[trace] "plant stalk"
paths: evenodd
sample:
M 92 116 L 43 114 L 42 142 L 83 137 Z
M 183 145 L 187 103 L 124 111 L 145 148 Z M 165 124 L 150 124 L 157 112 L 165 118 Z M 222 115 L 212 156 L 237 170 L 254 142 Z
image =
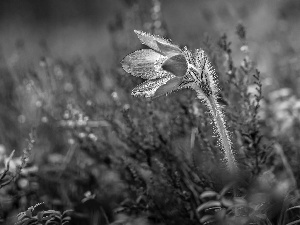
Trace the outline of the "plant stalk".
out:
M 205 102 L 209 109 L 210 113 L 213 117 L 214 123 L 216 130 L 215 130 L 218 135 L 219 136 L 223 151 L 224 151 L 226 163 L 227 168 L 232 175 L 236 173 L 238 169 L 232 149 L 231 142 L 228 131 L 226 127 L 226 125 L 223 113 L 221 109 L 221 107 L 218 103 L 216 98 L 212 95 L 205 98 Z

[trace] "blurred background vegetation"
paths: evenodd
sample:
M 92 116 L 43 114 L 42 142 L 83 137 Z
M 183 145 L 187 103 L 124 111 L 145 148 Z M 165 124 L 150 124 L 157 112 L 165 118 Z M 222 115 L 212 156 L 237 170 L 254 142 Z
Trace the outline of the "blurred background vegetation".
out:
M 18 158 L 27 144 L 26 140 L 31 130 L 35 127 L 35 143 L 25 172 L 11 185 L 0 190 L 0 216 L 11 223 L 15 221 L 14 215 L 39 202 L 45 202 L 46 207 L 58 210 L 75 209 L 74 218 L 93 224 L 110 224 L 118 218 L 113 212 L 117 209 L 135 216 L 131 223 L 145 224 L 156 206 L 162 214 L 151 219 L 156 223 L 175 224 L 179 217 L 185 221 L 181 223 L 198 224 L 192 215 L 188 221 L 181 213 L 174 219 L 178 209 L 170 210 L 168 204 L 175 204 L 171 202 L 155 205 L 160 197 L 154 194 L 148 194 L 149 176 L 168 164 L 167 170 L 172 172 L 170 176 L 176 180 L 176 165 L 183 164 L 174 158 L 181 156 L 189 162 L 193 161 L 190 152 L 190 140 L 195 134 L 195 126 L 199 131 L 199 146 L 193 144 L 194 148 L 205 149 L 196 160 L 201 167 L 198 176 L 203 179 L 199 193 L 206 189 L 220 190 L 219 184 L 213 184 L 217 173 L 214 168 L 219 158 L 209 122 L 206 118 L 204 107 L 198 105 L 193 94 L 187 91 L 153 102 L 134 99 L 130 96 L 131 89 L 139 82 L 137 78 L 130 77 L 123 71 L 119 62 L 129 53 L 142 47 L 132 30 L 137 29 L 166 36 L 182 46 L 187 46 L 192 49 L 201 47 L 206 50 L 217 67 L 224 98 L 235 147 L 240 152 L 245 152 L 255 139 L 246 141 L 242 136 L 253 128 L 247 125 L 249 114 L 241 114 L 240 122 L 234 115 L 234 107 L 240 107 L 243 111 L 252 110 L 250 102 L 244 109 L 241 103 L 250 96 L 242 96 L 238 100 L 227 91 L 235 89 L 226 83 L 228 72 L 227 63 L 229 55 L 238 69 L 246 56 L 240 47 L 247 46 L 252 63 L 260 72 L 263 99 L 258 113 L 259 132 L 267 146 L 275 142 L 275 147 L 262 147 L 271 160 L 253 169 L 255 154 L 248 157 L 250 169 L 244 169 L 256 178 L 264 172 L 271 170 L 280 182 L 284 178 L 276 173 L 287 165 L 293 174 L 294 181 L 299 182 L 300 107 L 300 81 L 299 76 L 300 66 L 300 2 L 296 0 L 275 1 L 261 0 L 244 1 L 238 0 L 163 0 L 159 1 L 135 0 L 66 0 L 62 1 L 44 0 L 0 1 L 0 143 L 1 147 L 0 164 L 14 148 L 16 152 L 11 170 L 18 165 Z M 224 55 L 220 43 L 223 34 L 230 43 L 231 52 Z M 241 83 L 241 90 L 250 93 L 256 93 L 255 84 Z M 238 23 L 246 28 L 247 39 L 243 40 L 236 32 Z M 142 209 L 140 195 L 155 204 Z M 154 183 L 162 185 L 165 176 L 158 175 Z M 186 178 L 186 169 L 181 169 L 179 174 Z M 143 179 L 135 177 L 136 169 Z M 147 188 L 147 199 L 143 194 Z M 170 154 L 175 147 L 178 151 Z M 280 162 L 274 155 L 279 155 Z M 205 163 L 206 158 L 212 158 Z

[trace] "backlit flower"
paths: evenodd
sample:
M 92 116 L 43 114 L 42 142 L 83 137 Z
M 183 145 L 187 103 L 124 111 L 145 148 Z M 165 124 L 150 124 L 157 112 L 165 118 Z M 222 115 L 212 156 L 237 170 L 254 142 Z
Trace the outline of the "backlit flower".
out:
M 166 39 L 140 31 L 135 31 L 135 32 L 142 43 L 151 48 L 152 49 L 144 49 L 136 51 L 126 56 L 121 62 L 124 70 L 134 76 L 140 77 L 148 80 L 133 89 L 131 94 L 134 96 L 141 96 L 149 98 L 153 98 L 168 94 L 174 91 L 184 88 L 193 88 L 199 93 L 207 97 L 217 90 L 214 84 L 214 71 L 204 51 L 198 49 L 193 53 L 186 48 L 182 49 L 175 45 L 170 41 Z

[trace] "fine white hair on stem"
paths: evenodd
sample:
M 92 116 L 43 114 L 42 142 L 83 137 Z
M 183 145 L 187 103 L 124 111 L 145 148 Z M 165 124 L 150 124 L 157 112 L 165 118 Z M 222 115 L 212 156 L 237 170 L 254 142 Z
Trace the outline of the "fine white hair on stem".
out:
M 237 169 L 237 167 L 234 155 L 232 149 L 232 143 L 230 139 L 229 133 L 227 129 L 225 121 L 225 117 L 216 99 L 212 96 L 211 98 L 208 98 L 209 104 L 207 104 L 211 113 L 213 116 L 214 122 L 217 128 L 216 132 L 218 135 L 222 144 L 222 146 L 225 156 L 226 163 L 228 168 L 230 172 L 234 173 Z
M 218 135 L 222 149 L 223 149 L 228 170 L 232 173 L 234 173 L 237 171 L 237 167 L 236 162 L 232 148 L 232 141 L 231 143 L 229 132 L 226 125 L 225 117 L 222 110 L 222 106 L 218 102 L 218 95 L 219 89 L 217 81 L 217 76 L 213 67 L 209 61 L 207 56 L 203 50 L 197 49 L 195 52 L 195 64 L 198 69 L 200 74 L 204 74 L 204 76 L 207 76 L 207 82 L 206 84 L 209 91 L 205 93 L 202 89 L 198 87 L 195 91 L 197 92 L 197 97 L 202 100 L 207 106 L 212 117 L 214 122 L 215 128 L 214 132 Z

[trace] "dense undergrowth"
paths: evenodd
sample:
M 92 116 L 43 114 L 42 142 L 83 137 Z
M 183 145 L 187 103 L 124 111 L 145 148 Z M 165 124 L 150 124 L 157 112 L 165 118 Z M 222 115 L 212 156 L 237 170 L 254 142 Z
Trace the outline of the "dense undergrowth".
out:
M 141 82 L 140 78 L 132 77 L 122 70 L 120 60 L 132 51 L 143 47 L 135 36 L 133 29 L 142 29 L 151 33 L 168 37 L 167 28 L 162 20 L 159 0 L 139 5 L 128 0 L 128 11 L 117 16 L 110 29 L 116 60 L 110 71 L 105 73 L 94 59 L 83 60 L 79 58 L 74 60 L 52 58 L 48 51 L 39 63 L 29 68 L 5 64 L 1 65 L 1 73 L 7 75 L 1 82 L 1 107 L 10 112 L 1 114 L 2 121 L 0 125 L 2 132 L 8 126 L 17 126 L 14 121 L 16 117 L 30 136 L 26 143 L 21 159 L 9 154 L 2 146 L 0 157 L 2 168 L 0 197 L 1 201 L 0 216 L 4 224 L 58 224 L 103 224 L 257 224 L 296 224 L 299 219 L 299 156 L 298 151 L 299 141 L 300 101 L 291 89 L 285 88 L 270 91 L 263 96 L 264 80 L 250 56 L 245 26 L 237 24 L 236 34 L 239 38 L 242 60 L 234 63 L 230 41 L 225 34 L 216 41 L 206 39 L 200 47 L 205 50 L 217 72 L 220 88 L 219 103 L 223 108 L 239 171 L 239 176 L 230 176 L 222 160 L 223 156 L 214 129 L 211 117 L 206 107 L 197 98 L 192 90 L 181 90 L 171 95 L 153 100 L 130 97 L 131 89 Z M 7 140 L 0 140 L 8 146 L 16 140 L 10 140 L 11 134 L 7 134 Z M 20 134 L 18 141 L 27 139 Z M 22 51 L 22 45 L 18 45 L 18 51 Z

